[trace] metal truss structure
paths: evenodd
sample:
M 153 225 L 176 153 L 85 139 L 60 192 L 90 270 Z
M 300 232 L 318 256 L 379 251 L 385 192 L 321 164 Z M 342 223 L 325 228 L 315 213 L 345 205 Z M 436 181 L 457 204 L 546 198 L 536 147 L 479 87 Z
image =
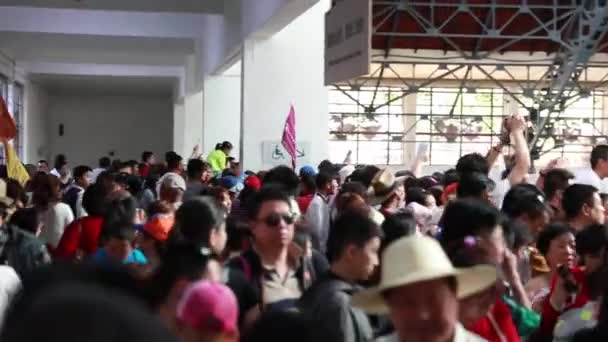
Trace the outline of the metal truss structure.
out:
M 530 149 L 534 160 L 543 153 L 546 140 L 555 135 L 552 124 L 571 103 L 580 98 L 588 97 L 594 91 L 608 85 L 608 60 L 597 60 L 598 53 L 608 51 L 608 40 L 604 38 L 608 27 L 608 0 L 417 0 L 373 0 L 373 31 L 372 44 L 374 51 L 372 58 L 373 72 L 366 77 L 334 86 L 349 96 L 346 90 L 372 86 L 383 87 L 388 79 L 402 89 L 402 95 L 383 101 L 374 99 L 371 104 L 362 105 L 352 98 L 367 113 L 372 114 L 392 102 L 448 79 L 456 84 L 460 92 L 474 91 L 474 83 L 482 80 L 500 88 L 528 111 L 533 129 L 529 139 Z M 528 53 L 528 58 L 508 59 L 511 52 Z M 406 64 L 412 73 L 405 75 L 397 70 Z M 424 67 L 427 72 L 421 76 L 416 74 L 416 69 Z M 434 49 L 435 54 L 424 53 Z

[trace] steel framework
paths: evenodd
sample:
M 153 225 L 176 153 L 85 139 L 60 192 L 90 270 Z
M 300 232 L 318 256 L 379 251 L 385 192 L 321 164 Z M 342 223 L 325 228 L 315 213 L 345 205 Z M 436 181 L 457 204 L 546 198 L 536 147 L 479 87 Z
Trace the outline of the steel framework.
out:
M 333 86 L 350 96 L 346 90 L 367 86 L 382 87 L 389 78 L 403 89 L 401 98 L 445 80 L 456 82 L 460 92 L 473 89 L 473 79 L 491 82 L 528 110 L 534 128 L 529 141 L 532 155 L 535 159 L 542 153 L 546 139 L 552 134 L 551 123 L 573 102 L 608 84 L 608 61 L 595 60 L 596 53 L 608 50 L 608 42 L 604 39 L 608 24 L 608 0 L 469 0 L 435 0 L 419 1 L 397 0 L 373 0 L 373 72 L 366 77 Z M 351 97 L 367 113 L 372 114 L 398 98 L 381 101 L 375 96 L 370 105 L 363 105 Z M 530 52 L 529 58 L 509 59 L 507 55 L 513 51 Z M 415 70 L 423 66 L 434 70 L 418 79 Z M 408 65 L 413 72 L 407 76 L 395 70 L 401 65 Z M 427 50 L 439 50 L 442 54 L 430 56 Z M 543 58 L 533 58 L 533 52 L 544 52 Z M 543 70 L 540 76 L 531 74 L 530 69 Z M 523 69 L 526 76 L 521 78 Z

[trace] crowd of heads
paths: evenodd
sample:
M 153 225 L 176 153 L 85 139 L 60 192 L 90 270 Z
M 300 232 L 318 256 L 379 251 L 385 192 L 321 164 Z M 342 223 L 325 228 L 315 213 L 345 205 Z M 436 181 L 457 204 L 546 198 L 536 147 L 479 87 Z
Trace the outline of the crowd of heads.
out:
M 608 229 L 605 225 L 608 197 L 597 185 L 580 182 L 574 171 L 552 166 L 541 171 L 536 185 L 493 174 L 488 157 L 477 153 L 463 155 L 453 169 L 424 175 L 412 170 L 393 170 L 370 165 L 335 164 L 329 161 L 295 170 L 284 165 L 257 172 L 245 170 L 233 156 L 231 142 L 219 143 L 204 160 L 198 153 L 187 159 L 170 150 L 160 162 L 152 151 L 143 152 L 140 161 L 100 158 L 97 167 L 79 165 L 71 169 L 66 155 L 58 155 L 51 167 L 45 160 L 26 167 L 31 177 L 23 184 L 7 177 L 0 184 L 0 263 L 0 340 L 10 342 L 44 340 L 155 341 L 369 341 L 384 336 L 383 341 L 459 341 L 472 336 L 492 341 L 605 340 L 607 306 L 604 302 L 608 288 Z M 608 176 L 608 147 L 601 145 L 592 150 L 589 170 L 600 180 Z

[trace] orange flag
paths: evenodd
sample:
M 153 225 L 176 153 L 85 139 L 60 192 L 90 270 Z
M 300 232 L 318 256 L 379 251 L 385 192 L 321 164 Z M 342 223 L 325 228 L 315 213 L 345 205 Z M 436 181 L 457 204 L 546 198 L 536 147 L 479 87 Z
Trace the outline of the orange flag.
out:
M 0 137 L 7 140 L 11 140 L 15 138 L 17 134 L 16 126 L 14 121 L 8 110 L 7 104 L 4 99 L 0 96 Z

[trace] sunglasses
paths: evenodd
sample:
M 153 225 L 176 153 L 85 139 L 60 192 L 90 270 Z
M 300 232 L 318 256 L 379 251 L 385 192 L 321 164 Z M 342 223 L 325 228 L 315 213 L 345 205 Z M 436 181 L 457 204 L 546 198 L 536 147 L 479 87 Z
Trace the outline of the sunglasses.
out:
M 282 221 L 289 225 L 293 224 L 295 221 L 295 215 L 291 213 L 274 213 L 261 220 L 263 222 L 267 225 L 273 227 L 274 227 L 278 226 L 281 222 Z

